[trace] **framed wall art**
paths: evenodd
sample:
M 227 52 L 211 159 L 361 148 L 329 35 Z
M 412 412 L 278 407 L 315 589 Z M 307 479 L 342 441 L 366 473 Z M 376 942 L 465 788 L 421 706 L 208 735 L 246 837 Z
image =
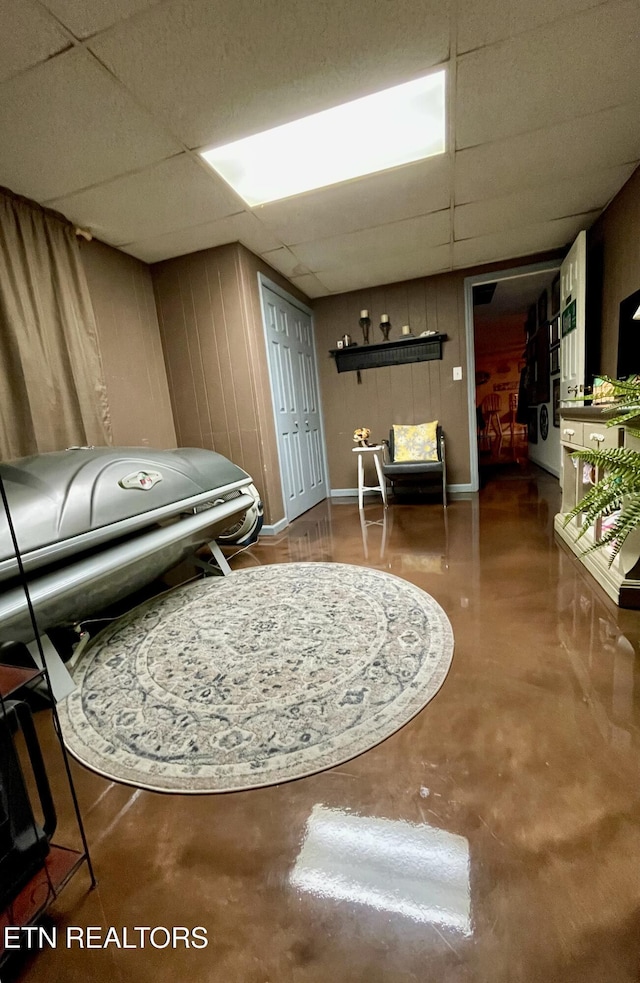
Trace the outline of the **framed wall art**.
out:
M 538 326 L 542 325 L 547 321 L 548 305 L 548 298 L 546 288 L 540 295 L 537 302 L 537 320 Z
M 552 400 L 553 422 L 553 427 L 560 428 L 560 379 L 554 377 L 552 387 Z
M 547 439 L 549 431 L 549 417 L 547 407 L 545 403 L 540 410 L 540 434 L 543 441 Z
M 535 403 L 541 403 L 550 401 L 550 355 L 548 337 L 548 332 L 546 327 L 539 330 L 536 336 L 536 349 L 535 354 L 537 370 L 536 371 L 536 390 Z
M 558 272 L 551 285 L 551 316 L 557 315 L 560 310 L 560 275 Z

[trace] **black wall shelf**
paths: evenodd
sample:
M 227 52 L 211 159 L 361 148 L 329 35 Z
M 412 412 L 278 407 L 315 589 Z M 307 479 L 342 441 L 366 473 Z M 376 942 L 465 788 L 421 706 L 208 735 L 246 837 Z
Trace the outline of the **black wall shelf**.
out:
M 442 359 L 442 344 L 448 337 L 445 333 L 425 337 L 411 338 L 368 345 L 352 345 L 346 348 L 330 350 L 330 355 L 335 359 L 338 372 L 351 371 L 430 360 Z

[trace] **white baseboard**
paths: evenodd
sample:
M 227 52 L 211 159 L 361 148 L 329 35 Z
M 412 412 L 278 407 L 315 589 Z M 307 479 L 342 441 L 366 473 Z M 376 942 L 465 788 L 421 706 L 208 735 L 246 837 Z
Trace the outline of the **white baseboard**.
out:
M 530 462 L 534 464 L 543 470 L 552 475 L 558 479 L 560 479 L 560 471 L 552 466 L 535 459 L 533 457 L 529 457 Z
M 454 484 L 447 484 L 447 492 L 455 494 L 455 493 L 472 492 L 477 491 L 471 483 L 458 483 Z
M 335 489 L 331 488 L 330 495 L 332 498 L 341 497 L 358 497 L 358 488 L 339 488 Z M 473 486 L 469 483 L 461 484 L 447 484 L 447 492 L 455 494 L 457 492 L 474 492 Z M 371 494 L 381 494 L 374 490 Z
M 260 531 L 260 535 L 271 536 L 277 535 L 287 527 L 289 523 L 287 518 L 285 517 L 272 524 L 267 524 L 263 525 Z

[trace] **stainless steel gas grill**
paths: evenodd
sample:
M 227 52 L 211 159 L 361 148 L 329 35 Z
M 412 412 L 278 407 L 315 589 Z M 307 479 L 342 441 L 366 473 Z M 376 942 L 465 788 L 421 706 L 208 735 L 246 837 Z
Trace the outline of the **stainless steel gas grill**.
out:
M 0 469 L 40 631 L 59 625 L 76 623 L 146 584 L 238 521 L 257 502 L 250 475 L 216 452 L 195 448 L 161 451 L 142 448 L 72 448 L 66 451 L 40 454 L 0 465 Z M 0 507 L 0 640 L 30 641 L 33 635 L 7 521 Z

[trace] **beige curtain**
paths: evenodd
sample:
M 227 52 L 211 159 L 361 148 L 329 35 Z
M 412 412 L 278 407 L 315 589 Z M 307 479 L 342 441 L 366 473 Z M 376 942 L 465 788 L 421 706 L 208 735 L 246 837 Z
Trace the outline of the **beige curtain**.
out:
M 74 229 L 63 219 L 26 200 L 0 188 L 0 459 L 8 460 L 33 453 L 63 449 L 69 445 L 111 444 L 110 418 L 93 311 Z

